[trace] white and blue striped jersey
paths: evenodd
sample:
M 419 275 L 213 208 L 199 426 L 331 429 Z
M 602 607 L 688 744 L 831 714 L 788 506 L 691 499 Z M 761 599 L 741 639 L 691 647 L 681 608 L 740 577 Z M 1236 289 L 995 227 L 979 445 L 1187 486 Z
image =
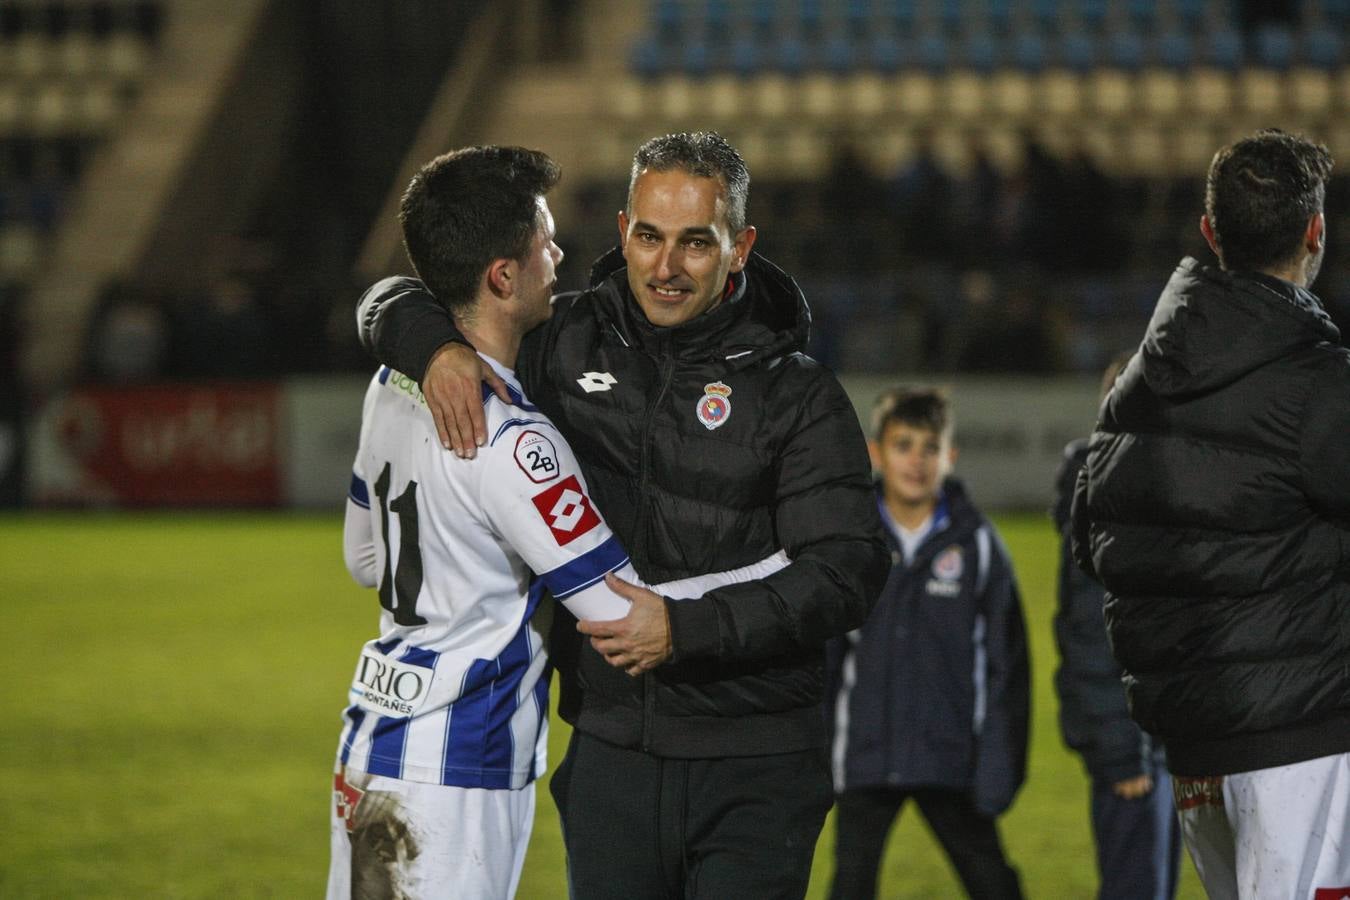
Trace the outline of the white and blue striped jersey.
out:
M 621 617 L 628 603 L 603 585 L 606 572 L 637 582 L 627 556 L 589 500 L 585 483 L 570 448 L 549 420 L 525 399 L 511 371 L 483 357 L 510 386 L 511 404 L 483 391 L 489 442 L 469 461 L 443 450 L 422 393 L 413 379 L 384 367 L 373 377 L 364 401 L 361 435 L 349 495 L 345 540 L 347 566 L 359 583 L 377 588 L 382 608 L 379 637 L 363 645 L 353 678 L 338 755 L 344 765 L 374 774 L 452 786 L 519 789 L 545 769 L 548 664 L 541 637 L 547 626 L 535 621 L 543 589 L 584 611 L 601 602 L 617 612 L 589 618 Z

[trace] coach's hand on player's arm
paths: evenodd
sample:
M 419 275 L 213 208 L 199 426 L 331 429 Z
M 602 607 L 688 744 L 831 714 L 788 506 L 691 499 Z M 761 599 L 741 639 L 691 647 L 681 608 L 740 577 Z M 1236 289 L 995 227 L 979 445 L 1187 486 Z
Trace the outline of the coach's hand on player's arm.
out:
M 486 382 L 503 402 L 511 402 L 506 385 L 469 345 L 457 342 L 447 342 L 434 353 L 421 380 L 422 391 L 433 416 L 442 445 L 460 457 L 470 459 L 476 457 L 476 448 L 487 443 L 486 426 L 480 384 Z
M 606 576 L 606 583 L 613 591 L 631 602 L 630 610 L 624 618 L 610 621 L 581 620 L 577 629 L 590 637 L 590 643 L 613 666 L 621 668 L 631 676 L 637 676 L 662 664 L 672 656 L 672 648 L 670 626 L 663 597 L 651 591 L 629 583 L 611 574 Z

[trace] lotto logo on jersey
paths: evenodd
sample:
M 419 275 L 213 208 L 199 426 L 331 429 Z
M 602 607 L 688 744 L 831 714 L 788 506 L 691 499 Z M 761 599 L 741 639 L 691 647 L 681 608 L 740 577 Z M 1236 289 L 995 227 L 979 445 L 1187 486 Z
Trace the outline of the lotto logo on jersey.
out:
M 576 476 L 570 476 L 559 483 L 532 498 L 532 502 L 549 528 L 559 546 L 564 546 L 591 530 L 600 523 L 600 519 L 582 490 Z
M 338 819 L 344 823 L 349 834 L 354 830 L 355 814 L 364 792 L 346 782 L 342 772 L 336 772 L 334 778 L 334 792 L 335 812 Z
M 519 437 L 515 445 L 514 457 L 520 469 L 534 482 L 541 483 L 552 480 L 560 474 L 557 453 L 553 443 L 545 436 L 536 431 L 526 430 Z

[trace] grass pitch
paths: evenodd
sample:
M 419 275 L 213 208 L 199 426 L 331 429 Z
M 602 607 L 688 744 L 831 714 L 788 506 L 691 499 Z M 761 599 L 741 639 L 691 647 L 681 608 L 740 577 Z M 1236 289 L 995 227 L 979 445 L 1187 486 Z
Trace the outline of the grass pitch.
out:
M 81 514 L 0 516 L 0 630 L 7 642 L 0 699 L 0 778 L 7 787 L 0 833 L 0 897 L 322 897 L 327 865 L 331 768 L 345 691 L 357 648 L 373 632 L 379 607 L 373 593 L 351 583 L 341 563 L 341 518 L 246 514 Z M 1033 725 L 1029 782 L 1000 824 L 1008 851 L 1032 898 L 1092 897 L 1096 891 L 1085 776 L 1059 739 L 1051 677 L 1057 661 L 1051 636 L 1056 542 L 1045 519 L 1029 516 L 997 519 L 1021 578 L 1033 654 Z M 882 897 L 901 899 L 961 896 L 955 877 L 912 804 L 892 835 L 882 880 Z M 565 896 L 561 841 L 553 803 L 541 784 L 535 830 L 519 896 L 528 900 Z M 833 834 L 828 824 L 819 844 L 809 897 L 823 897 L 829 880 Z M 1182 898 L 1203 897 L 1188 860 L 1183 862 Z M 568 729 L 554 720 L 550 760 L 560 760 Z

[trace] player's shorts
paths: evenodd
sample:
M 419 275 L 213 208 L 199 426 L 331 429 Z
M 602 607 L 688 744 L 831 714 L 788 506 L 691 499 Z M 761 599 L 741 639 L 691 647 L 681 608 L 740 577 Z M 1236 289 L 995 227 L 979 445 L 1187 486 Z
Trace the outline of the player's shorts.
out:
M 1234 898 L 1340 900 L 1350 894 L 1350 841 L 1346 840 L 1350 823 L 1350 754 L 1340 754 L 1289 765 L 1223 776 L 1201 777 L 1173 776 L 1173 791 L 1184 840 L 1210 900 Z
M 510 898 L 515 895 L 536 811 L 534 782 L 519 790 L 450 787 L 375 776 L 340 766 L 335 773 L 331 821 L 331 854 L 327 900 L 397 897 L 438 898 Z

